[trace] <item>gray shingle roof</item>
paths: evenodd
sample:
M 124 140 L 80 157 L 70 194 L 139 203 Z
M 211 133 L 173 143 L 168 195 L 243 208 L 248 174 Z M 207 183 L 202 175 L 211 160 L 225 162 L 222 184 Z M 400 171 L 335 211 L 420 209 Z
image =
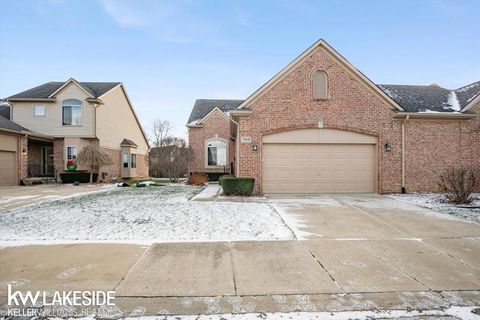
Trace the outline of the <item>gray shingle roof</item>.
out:
M 24 99 L 43 99 L 47 98 L 54 92 L 62 86 L 66 82 L 60 82 L 52 81 L 27 90 L 9 97 L 7 99 L 23 98 Z M 111 89 L 120 84 L 120 82 L 78 82 L 95 98 L 97 98 Z
M 137 144 L 135 144 L 132 140 L 124 138 L 122 142 L 121 141 L 121 145 L 128 146 L 137 146 Z
M 474 98 L 480 94 L 480 81 L 455 90 L 450 90 L 434 85 L 427 86 L 413 85 L 377 85 L 381 89 L 408 112 L 458 112 L 470 103 Z
M 29 132 L 31 131 L 21 126 L 14 122 L 9 120 L 6 118 L 2 116 L 0 116 L 0 129 L 4 129 L 16 131 L 20 132 L 25 131 Z
M 197 99 L 195 102 L 188 120 L 188 124 L 194 124 L 203 118 L 216 107 L 222 111 L 226 113 L 231 110 L 236 109 L 244 100 L 220 99 Z
M 6 118 L 6 119 L 10 119 L 10 111 L 11 105 L 6 102 L 2 101 L 1 103 L 0 101 L 0 116 L 2 116 Z

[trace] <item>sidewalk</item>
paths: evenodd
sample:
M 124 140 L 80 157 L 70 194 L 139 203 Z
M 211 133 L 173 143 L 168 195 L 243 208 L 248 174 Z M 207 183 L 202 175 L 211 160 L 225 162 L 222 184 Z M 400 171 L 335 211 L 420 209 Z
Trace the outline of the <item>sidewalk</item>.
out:
M 0 275 L 2 311 L 6 308 L 6 284 L 11 283 L 18 290 L 115 290 L 117 306 L 124 315 L 134 314 L 155 315 L 159 313 L 180 314 L 258 312 L 321 311 L 406 309 L 431 309 L 459 305 L 480 305 L 480 272 L 477 265 L 472 265 L 478 258 L 480 241 L 463 242 L 465 255 L 461 261 L 417 241 L 407 240 L 380 240 L 358 241 L 311 240 L 303 241 L 188 243 L 174 243 L 154 244 L 149 247 L 117 244 L 91 244 L 13 247 L 0 249 L 0 263 L 3 269 Z

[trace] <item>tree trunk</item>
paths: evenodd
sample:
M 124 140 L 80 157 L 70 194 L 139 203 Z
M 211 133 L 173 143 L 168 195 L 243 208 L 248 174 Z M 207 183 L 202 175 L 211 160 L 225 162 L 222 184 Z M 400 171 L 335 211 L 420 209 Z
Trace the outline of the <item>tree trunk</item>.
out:
M 90 177 L 90 183 L 93 183 L 93 166 L 91 166 Z

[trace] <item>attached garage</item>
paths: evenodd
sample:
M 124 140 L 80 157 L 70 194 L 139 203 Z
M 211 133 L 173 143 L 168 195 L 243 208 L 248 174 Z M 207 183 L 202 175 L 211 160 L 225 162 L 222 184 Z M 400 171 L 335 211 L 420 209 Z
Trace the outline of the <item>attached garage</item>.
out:
M 330 129 L 302 129 L 263 136 L 262 154 L 263 170 L 263 193 L 371 193 L 376 192 L 377 182 L 377 137 L 346 131 Z
M 15 185 L 17 184 L 16 169 L 16 152 L 4 151 L 0 151 L 0 186 L 4 186 Z
M 17 135 L 9 134 L 4 134 L 0 132 L 0 186 L 8 186 L 17 184 L 17 164 L 18 160 L 17 156 L 18 144 L 18 140 Z

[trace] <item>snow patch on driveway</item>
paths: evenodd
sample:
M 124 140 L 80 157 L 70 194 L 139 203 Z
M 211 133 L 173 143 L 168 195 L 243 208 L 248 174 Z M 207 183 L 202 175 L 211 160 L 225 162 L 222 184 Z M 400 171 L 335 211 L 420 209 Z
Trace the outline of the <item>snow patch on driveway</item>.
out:
M 0 244 L 6 246 L 21 243 L 50 243 L 90 242 L 94 241 L 107 242 L 149 243 L 158 242 L 256 240 L 285 240 L 294 239 L 294 235 L 278 215 L 267 203 L 207 202 L 189 201 L 201 188 L 186 186 L 165 186 L 163 187 L 135 188 L 119 188 L 104 192 L 44 203 L 7 211 L 0 215 Z

